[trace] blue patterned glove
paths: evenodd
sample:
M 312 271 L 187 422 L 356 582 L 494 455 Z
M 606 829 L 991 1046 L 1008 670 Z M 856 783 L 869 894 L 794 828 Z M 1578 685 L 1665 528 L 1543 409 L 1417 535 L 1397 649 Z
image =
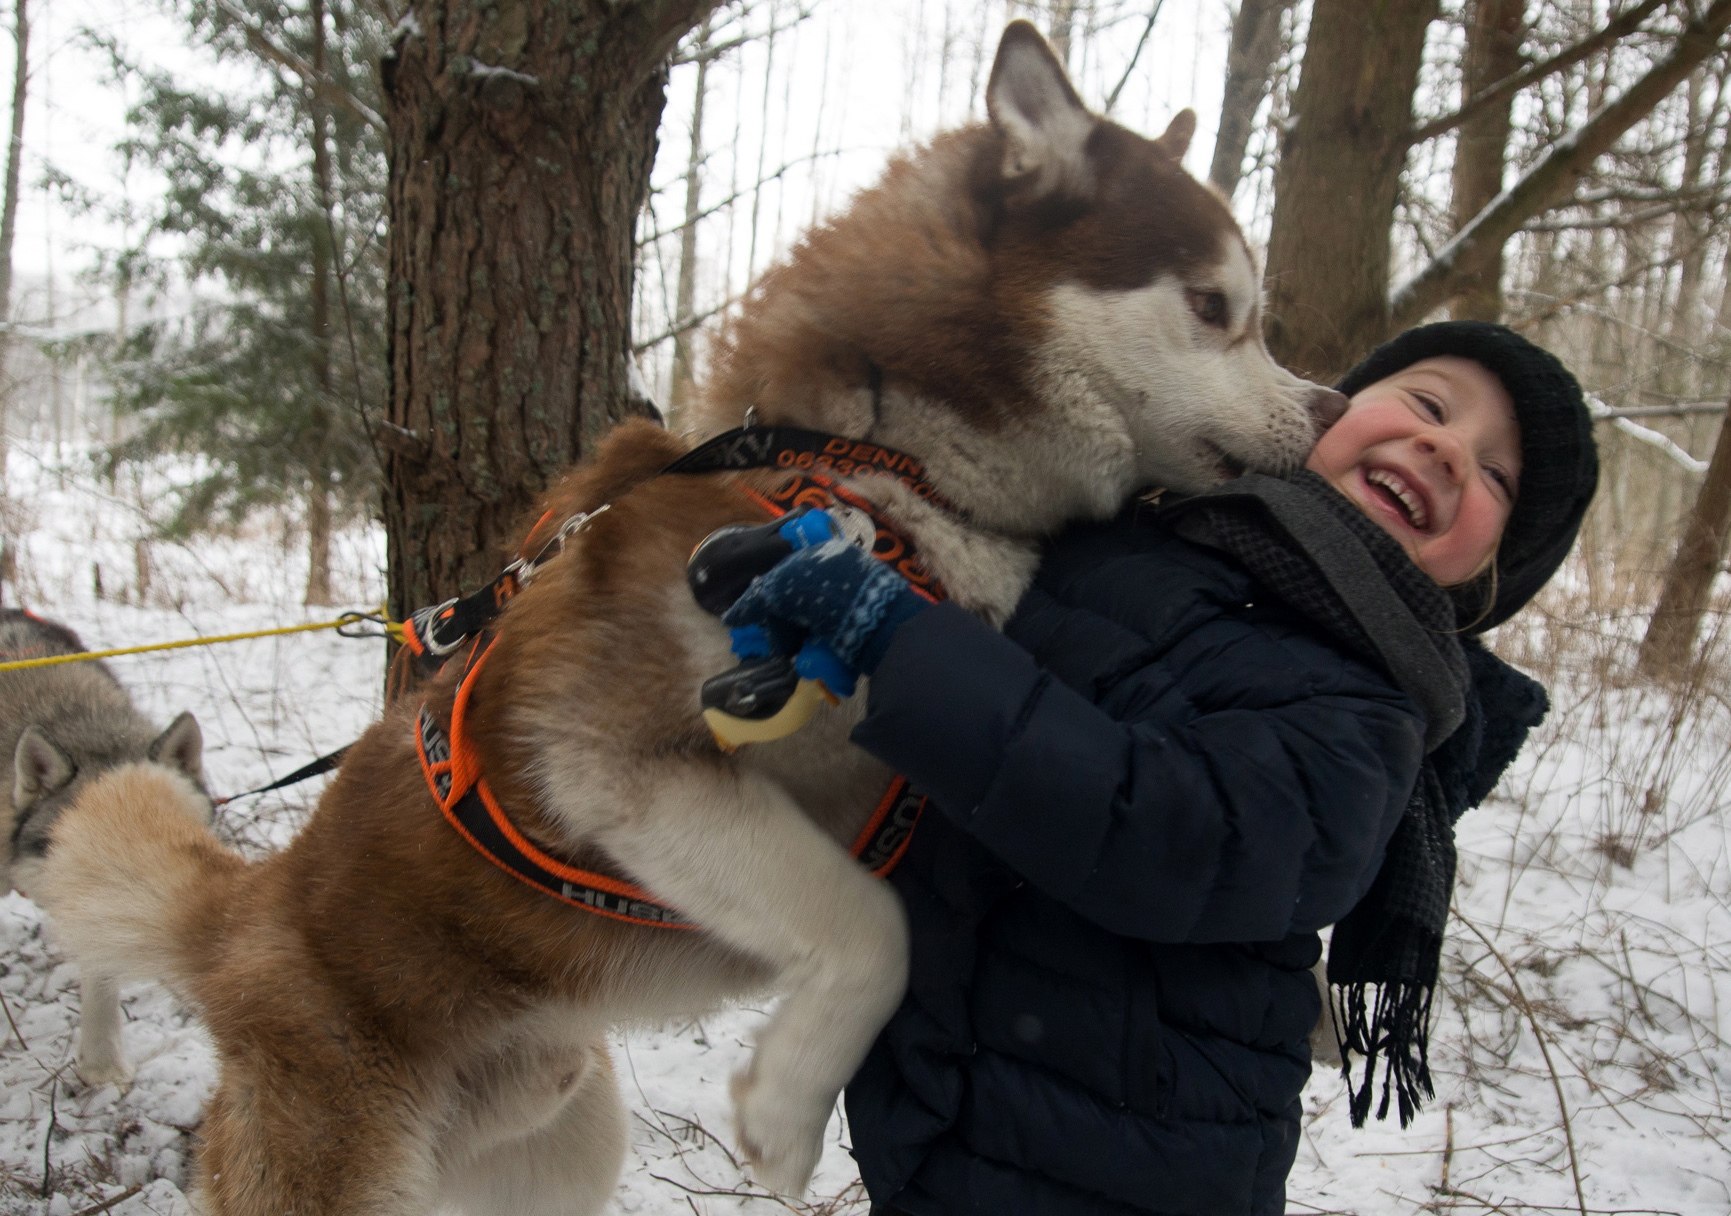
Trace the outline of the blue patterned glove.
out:
M 729 627 L 758 626 L 784 650 L 791 635 L 823 642 L 851 671 L 868 674 L 876 669 L 897 627 L 929 605 L 895 570 L 839 536 L 831 523 L 828 538 L 796 551 L 754 579 L 722 618 Z M 817 526 L 830 523 L 825 512 L 811 513 L 825 518 Z

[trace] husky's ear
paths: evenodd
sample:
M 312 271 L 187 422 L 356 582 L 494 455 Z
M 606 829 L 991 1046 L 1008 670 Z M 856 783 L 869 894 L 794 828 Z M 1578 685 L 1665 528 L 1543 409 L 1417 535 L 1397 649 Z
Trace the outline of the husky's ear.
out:
M 1097 122 L 1083 104 L 1053 51 L 1030 23 L 1018 19 L 1005 29 L 985 93 L 989 120 L 1005 139 L 1005 152 L 1001 172 L 1008 183 L 1028 182 L 1038 198 L 1063 193 L 1085 195 L 1091 184 L 1085 145 Z
M 202 733 L 193 715 L 188 711 L 182 711 L 149 747 L 147 753 L 149 759 L 177 769 L 199 784 L 203 783 L 202 760 Z
M 12 795 L 16 807 L 23 808 L 39 797 L 64 787 L 76 775 L 76 766 L 71 757 L 63 750 L 36 724 L 26 726 L 17 743 L 14 758 L 14 787 Z
M 1197 119 L 1193 110 L 1186 108 L 1174 116 L 1165 132 L 1155 141 L 1165 153 L 1175 161 L 1182 161 L 1195 132 Z

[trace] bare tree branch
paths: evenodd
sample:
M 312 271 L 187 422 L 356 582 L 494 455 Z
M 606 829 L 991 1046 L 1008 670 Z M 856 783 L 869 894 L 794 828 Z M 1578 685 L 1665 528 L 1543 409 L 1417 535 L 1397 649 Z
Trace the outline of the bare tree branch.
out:
M 818 151 L 790 159 L 771 172 L 754 182 L 735 190 L 725 197 L 687 216 L 677 225 L 660 229 L 639 238 L 636 243 L 639 248 L 646 247 L 669 236 L 680 233 L 697 222 L 726 209 L 770 183 L 785 177 L 792 169 L 801 165 L 843 155 L 851 149 L 837 148 Z
M 1681 213 L 1696 215 L 1703 209 L 1714 211 L 1725 205 L 1729 196 L 1722 192 L 1709 195 L 1696 194 L 1691 198 L 1658 202 L 1642 209 L 1612 216 L 1566 217 L 1528 222 L 1520 230 L 1529 233 L 1603 230 L 1623 230 L 1640 226 Z
M 633 343 L 631 352 L 635 355 L 640 354 L 663 342 L 700 327 L 711 319 L 725 312 L 742 297 L 735 295 L 701 313 L 677 320 L 674 324 L 651 336 Z
M 1669 405 L 1612 407 L 1607 405 L 1603 410 L 1593 410 L 1594 419 L 1609 419 L 1655 417 L 1679 417 L 1705 415 L 1725 415 L 1728 409 L 1725 402 L 1686 402 Z
M 1720 48 L 1722 35 L 1731 24 L 1731 0 L 1713 0 L 1703 14 L 1684 29 L 1671 53 L 1581 127 L 1563 138 L 1528 172 L 1462 228 L 1424 269 L 1395 291 L 1391 299 L 1391 330 L 1398 331 L 1416 323 L 1450 298 L 1471 275 L 1487 251 L 1497 249 L 1526 222 L 1552 206 L 1627 131 L 1649 112 L 1703 61 Z
M 1628 411 L 1611 409 L 1598 402 L 1589 402 L 1590 411 L 1595 421 L 1608 421 L 1614 429 L 1662 454 L 1688 475 L 1699 476 L 1708 471 L 1709 463 L 1694 456 L 1668 436 L 1630 420 Z M 1721 404 L 1715 407 L 1720 414 L 1725 413 L 1726 405 Z
M 1578 193 L 1555 206 L 1559 207 L 1590 207 L 1605 203 L 1655 203 L 1667 201 L 1707 201 L 1720 197 L 1726 188 L 1727 182 L 1718 182 L 1696 187 L 1681 187 L 1662 185 L 1649 187 L 1632 184 L 1613 185 Z
M 795 10 L 792 20 L 774 22 L 763 30 L 748 32 L 724 41 L 691 47 L 674 55 L 670 62 L 672 66 L 682 66 L 703 62 L 714 62 L 732 51 L 749 44 L 787 31 L 808 20 L 815 11 L 809 7 L 802 7 Z
M 1531 65 L 1496 82 L 1467 100 L 1454 112 L 1431 120 L 1413 129 L 1408 136 L 1409 147 L 1448 132 L 1476 113 L 1507 98 L 1541 80 L 1578 63 L 1633 32 L 1647 16 L 1668 0 L 1644 0 L 1639 5 L 1615 17 L 1602 29 L 1546 60 Z
M 1164 0 L 1154 0 L 1146 23 L 1133 53 L 1119 81 L 1109 94 L 1102 112 L 1109 115 L 1113 109 L 1120 94 L 1133 73 L 1160 14 Z

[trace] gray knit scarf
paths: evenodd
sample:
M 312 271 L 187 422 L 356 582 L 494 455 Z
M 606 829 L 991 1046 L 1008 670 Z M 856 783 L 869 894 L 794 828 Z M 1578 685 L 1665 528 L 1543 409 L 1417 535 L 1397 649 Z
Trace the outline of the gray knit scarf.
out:
M 1476 765 L 1484 723 L 1474 687 L 1481 657 L 1497 662 L 1474 644 L 1470 658 L 1459 639 L 1449 596 L 1416 567 L 1393 539 L 1317 475 L 1304 471 L 1284 479 L 1252 474 L 1174 504 L 1163 512 L 1179 536 L 1231 554 L 1267 589 L 1356 653 L 1373 658 L 1418 705 L 1424 719 L 1426 759 L 1371 889 L 1333 930 L 1327 966 L 1354 1126 L 1361 1126 L 1369 1110 L 1379 1057 L 1383 1062 L 1383 1091 L 1376 1117 L 1385 1119 L 1393 1091 L 1403 1128 L 1433 1091 L 1427 1058 L 1429 1018 L 1455 873 L 1454 821 L 1467 805 L 1464 791 L 1484 784 L 1455 770 Z M 1353 1056 L 1364 1059 L 1361 1078 L 1353 1079 Z

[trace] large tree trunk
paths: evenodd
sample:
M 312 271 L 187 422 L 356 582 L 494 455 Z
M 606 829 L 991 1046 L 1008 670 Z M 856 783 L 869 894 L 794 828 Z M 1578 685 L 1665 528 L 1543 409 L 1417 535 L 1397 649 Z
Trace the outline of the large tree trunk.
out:
M 1639 652 L 1638 668 L 1649 677 L 1664 679 L 1675 678 L 1687 670 L 1715 576 L 1724 562 L 1731 519 L 1731 426 L 1722 421 L 1706 476 L 1676 552 L 1666 572 L 1662 591 Z
M 1209 178 L 1230 200 L 1242 176 L 1245 155 L 1256 113 L 1270 90 L 1273 68 L 1282 48 L 1280 35 L 1283 16 L 1292 8 L 1295 0 L 1241 0 L 1231 26 L 1221 113 Z
M 1459 126 L 1452 175 L 1451 220 L 1454 231 L 1459 231 L 1501 192 L 1510 133 L 1513 96 L 1509 96 L 1471 112 Z M 1468 12 L 1462 90 L 1463 109 L 1477 96 L 1522 67 L 1521 45 L 1525 30 L 1525 0 L 1475 0 Z M 1500 247 L 1480 265 L 1450 306 L 1455 319 L 1500 320 L 1504 308 L 1501 287 L 1504 256 Z
M 496 574 L 514 530 L 536 495 L 623 415 L 635 409 L 627 384 L 634 225 L 648 187 L 665 87 L 665 61 L 679 38 L 716 5 L 712 0 L 420 0 L 407 13 L 385 77 L 390 143 L 390 402 L 383 434 L 390 609 L 397 615 L 483 584 Z
M 1438 0 L 1316 0 L 1289 128 L 1278 161 L 1268 259 L 1269 345 L 1277 359 L 1301 373 L 1327 381 L 1343 371 L 1387 330 L 1392 229 L 1427 26 L 1438 12 Z

